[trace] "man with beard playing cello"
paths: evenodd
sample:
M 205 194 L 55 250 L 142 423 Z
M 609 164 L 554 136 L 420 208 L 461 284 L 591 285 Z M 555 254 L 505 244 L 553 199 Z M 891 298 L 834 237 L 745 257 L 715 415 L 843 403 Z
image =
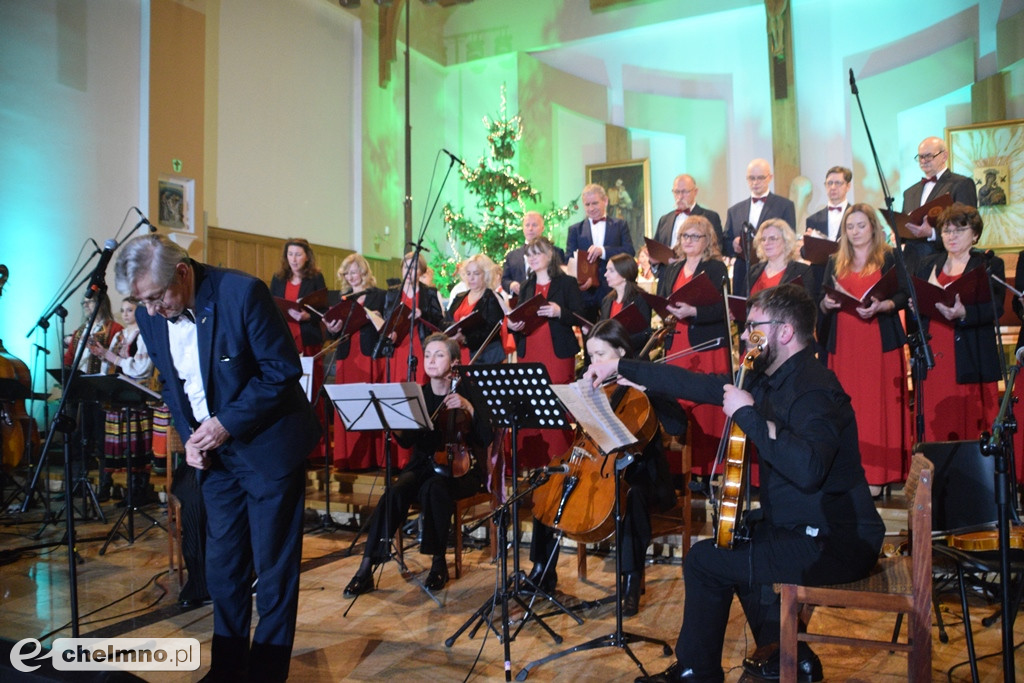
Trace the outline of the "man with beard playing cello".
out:
M 760 508 L 747 515 L 745 535 L 738 532 L 733 548 L 717 548 L 715 538 L 697 542 L 687 555 L 684 574 L 686 596 L 683 621 L 675 649 L 677 662 L 661 673 L 636 681 L 723 681 L 722 652 L 733 594 L 738 596 L 759 649 L 742 663 L 750 676 L 770 680 L 779 678 L 779 597 L 773 590 L 774 583 L 831 584 L 853 581 L 866 576 L 877 560 L 885 528 L 873 504 L 860 460 L 855 419 L 849 398 L 832 373 L 813 357 L 814 302 L 801 286 L 789 284 L 764 290 L 751 297 L 743 340 L 748 343 L 752 331 L 761 332 L 767 340 L 743 389 L 733 386 L 728 377 L 699 374 L 678 368 L 628 360 L 592 364 L 585 377 L 599 382 L 618 371 L 623 381 L 688 400 L 720 405 L 757 449 L 760 465 Z M 823 677 L 821 662 L 802 641 L 798 653 L 798 680 L 819 682 Z

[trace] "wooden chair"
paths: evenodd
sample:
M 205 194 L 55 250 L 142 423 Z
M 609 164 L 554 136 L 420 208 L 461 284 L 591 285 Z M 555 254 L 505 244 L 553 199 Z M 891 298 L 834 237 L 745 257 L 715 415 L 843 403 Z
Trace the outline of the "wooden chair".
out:
M 482 492 L 455 501 L 455 509 L 453 517 L 454 541 L 454 578 L 458 579 L 462 576 L 463 570 L 462 556 L 464 545 L 463 526 L 478 521 L 490 513 L 491 493 Z M 401 526 L 398 527 L 396 543 L 399 558 L 404 559 L 404 534 Z M 493 522 L 488 524 L 488 535 L 492 558 L 496 552 L 496 537 Z M 488 503 L 487 513 L 476 515 L 469 514 L 477 507 Z M 417 507 L 414 503 L 413 510 Z
M 797 641 L 835 644 L 895 651 L 908 652 L 908 680 L 913 681 L 930 681 L 931 675 L 932 543 L 931 538 L 932 512 L 931 508 L 933 464 L 917 453 L 913 458 L 905 489 L 908 502 L 908 517 L 911 533 L 911 555 L 880 559 L 871 574 L 863 580 L 847 584 L 815 587 L 790 584 L 781 584 L 780 680 L 784 683 L 795 683 L 797 672 Z M 840 607 L 909 615 L 910 629 L 907 643 L 858 638 L 846 635 L 800 632 L 800 623 L 807 624 L 815 606 Z
M 169 574 L 177 574 L 179 590 L 184 586 L 185 582 L 184 576 L 185 566 L 182 547 L 182 534 L 181 503 L 172 493 L 173 474 L 175 467 L 175 454 L 183 452 L 184 448 L 178 431 L 172 424 L 168 424 L 166 440 L 166 461 L 165 490 L 167 510 L 168 550 Z
M 677 534 L 682 535 L 681 554 L 684 561 L 692 542 L 692 494 L 689 485 L 692 478 L 691 465 L 691 447 L 688 435 L 686 442 L 682 444 L 667 437 L 663 440 L 667 459 L 678 457 L 681 463 L 682 481 L 682 489 L 678 496 L 677 504 L 672 508 L 664 512 L 651 512 L 652 541 L 659 538 Z M 587 580 L 587 544 L 577 543 L 577 573 L 580 580 Z

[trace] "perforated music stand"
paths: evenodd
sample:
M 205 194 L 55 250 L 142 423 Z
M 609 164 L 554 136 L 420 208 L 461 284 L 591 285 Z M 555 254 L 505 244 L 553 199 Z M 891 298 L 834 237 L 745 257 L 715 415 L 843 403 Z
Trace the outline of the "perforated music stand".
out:
M 444 643 L 450 648 L 459 636 L 475 622 L 471 638 L 485 621 L 490 625 L 489 616 L 498 605 L 502 605 L 503 632 L 498 634 L 504 641 L 508 661 L 508 642 L 516 636 L 530 618 L 535 619 L 558 644 L 562 639 L 519 596 L 524 593 L 544 598 L 582 625 L 581 618 L 553 597 L 542 591 L 519 571 L 519 523 L 518 458 L 517 437 L 519 428 L 556 429 L 570 429 L 570 421 L 561 403 L 551 388 L 551 382 L 546 367 L 538 362 L 513 364 L 477 365 L 465 366 L 462 370 L 464 391 L 476 410 L 481 410 L 495 430 L 509 428 L 511 436 L 512 470 L 511 523 L 513 527 L 513 572 L 511 582 L 503 575 L 500 580 L 501 589 L 479 607 L 467 621 Z M 525 609 L 525 616 L 513 635 L 509 636 L 507 608 L 509 598 L 518 603 Z M 507 566 L 504 555 L 507 551 L 507 544 L 499 543 L 499 550 L 503 555 L 499 564 L 499 570 Z M 495 519 L 496 526 L 502 527 L 503 520 Z
M 413 382 L 397 382 L 393 383 L 357 383 L 325 385 L 325 389 L 347 431 L 375 431 L 384 430 L 389 433 L 394 430 L 432 430 L 433 426 L 420 385 Z M 417 585 L 440 606 L 440 602 L 426 586 L 412 575 L 398 553 L 392 538 L 378 539 L 389 547 L 389 559 L 397 563 L 403 575 L 412 578 Z M 392 483 L 392 468 L 390 446 L 385 453 L 385 496 L 389 497 Z M 384 529 L 390 531 L 390 508 L 384 505 Z M 383 496 L 378 503 L 385 501 Z

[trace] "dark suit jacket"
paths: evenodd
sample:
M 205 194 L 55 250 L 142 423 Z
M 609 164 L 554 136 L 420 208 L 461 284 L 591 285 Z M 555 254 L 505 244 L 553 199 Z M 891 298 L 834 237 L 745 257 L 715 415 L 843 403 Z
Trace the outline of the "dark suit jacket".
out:
M 319 318 L 314 315 L 308 320 L 299 323 L 303 346 L 319 347 L 324 342 Z M 326 287 L 325 281 L 322 273 L 317 273 L 312 277 L 303 278 L 300 284 L 298 298 L 304 297 Z M 285 298 L 287 282 L 274 275 L 270 285 L 271 294 L 276 297 Z
M 828 206 L 825 207 L 807 217 L 805 227 L 816 231 L 826 236 L 829 234 L 828 223 Z M 847 204 L 845 211 L 843 213 L 843 218 L 849 210 L 851 204 Z M 838 240 L 838 233 L 835 238 Z M 793 226 L 795 230 L 797 226 Z
M 599 281 L 599 285 L 596 289 L 592 288 L 582 293 L 584 304 L 595 309 L 609 290 L 604 272 L 609 258 L 621 253 L 635 255 L 635 250 L 626 221 L 608 217 L 604 242 L 605 257 L 597 262 Z M 585 219 L 579 223 L 571 226 L 568 231 L 567 245 L 565 253 L 568 258 L 575 256 L 578 250 L 588 250 L 594 243 L 589 219 Z
M 897 308 L 892 312 L 879 314 L 875 317 L 881 337 L 882 351 L 890 351 L 903 345 L 908 341 L 899 316 L 899 310 L 905 308 L 908 300 L 908 295 L 901 285 L 891 298 Z M 823 337 L 818 341 L 831 353 L 835 353 L 836 343 L 835 338 L 838 318 L 840 311 L 832 310 L 825 314 L 820 314 L 820 306 L 819 313 L 822 317 L 819 327 Z M 826 264 L 824 278 L 822 283 L 835 287 L 835 256 L 833 255 Z M 895 256 L 890 252 L 886 254 L 881 271 L 883 275 L 895 266 Z M 824 291 L 818 301 L 824 297 Z
M 504 263 L 501 281 L 502 288 L 507 293 L 512 294 L 510 287 L 512 282 L 519 282 L 521 285 L 526 279 L 527 275 L 525 261 L 525 246 L 521 246 L 508 253 Z M 562 264 L 566 263 L 565 255 L 559 247 L 554 246 L 554 249 L 558 254 Z
M 714 305 L 698 308 L 695 317 L 679 322 L 687 326 L 688 343 L 690 347 L 721 337 L 723 345 L 728 344 L 728 331 L 725 320 L 725 299 Z M 728 276 L 725 264 L 718 260 L 702 260 L 694 272 L 694 278 L 701 273 L 706 272 L 712 284 L 720 291 Z M 657 295 L 667 297 L 672 294 L 675 281 L 679 273 L 685 265 L 685 261 L 680 261 L 667 267 L 658 282 Z M 674 342 L 671 335 L 666 343 L 668 348 L 677 351 L 684 347 Z
M 583 314 L 583 302 L 576 279 L 568 275 L 560 274 L 551 281 L 547 301 L 557 303 L 561 310 L 559 318 L 547 318 L 548 324 L 551 331 L 552 342 L 556 356 L 563 358 L 574 356 L 580 349 L 572 327 L 578 322 L 573 314 Z M 536 274 L 531 274 L 523 285 L 519 301 L 524 302 L 533 297 L 536 291 Z M 525 353 L 526 336 L 520 333 L 515 333 L 517 351 L 520 356 Z
M 746 273 L 746 260 L 735 253 L 732 246 L 733 239 L 741 234 L 743 224 L 749 220 L 749 214 L 751 199 L 750 196 L 728 208 L 724 234 L 723 255 L 737 257 L 733 272 L 733 292 L 738 295 L 743 295 L 747 294 Z M 784 220 L 795 230 L 796 226 L 795 206 L 791 200 L 770 192 L 766 197 L 757 226 L 752 226 L 756 229 L 768 219 L 777 218 Z
M 972 179 L 952 172 L 947 168 L 937 179 L 935 186 L 929 195 L 929 200 L 933 200 L 944 194 L 950 194 L 953 201 L 976 207 L 978 203 L 976 187 Z M 919 262 L 929 256 L 945 250 L 940 235 L 936 234 L 935 240 L 920 239 L 904 240 L 904 253 L 908 253 Z M 908 213 L 920 207 L 924 184 L 922 179 L 904 191 L 902 213 Z
M 990 279 L 996 306 L 990 300 L 980 304 L 965 305 L 966 317 L 963 321 L 954 324 L 954 344 L 957 384 L 998 381 L 1001 374 L 998 345 L 994 326 L 1003 313 L 1004 287 Z M 994 256 L 986 258 L 983 252 L 973 249 L 964 273 L 976 268 L 987 267 L 990 274 L 1004 280 L 1004 264 L 1001 258 Z M 933 272 L 939 271 L 944 265 L 948 255 L 943 251 L 928 258 L 917 268 L 916 275 L 923 280 L 928 280 Z M 925 333 L 932 322 L 928 318 L 921 317 Z M 937 390 L 934 386 L 931 391 Z
M 192 262 L 195 275 L 195 310 L 201 372 L 211 415 L 216 416 L 232 437 L 221 448 L 228 448 L 269 479 L 281 479 L 305 464 L 305 459 L 320 436 L 320 427 L 299 382 L 302 373 L 297 352 L 286 324 L 264 282 L 246 274 Z M 161 316 L 150 316 L 142 306 L 135 312 L 139 327 L 163 384 L 163 394 L 183 439 L 187 441 L 197 424 L 171 357 L 168 338 L 168 321 Z
M 654 239 L 669 247 L 674 248 L 671 239 L 675 223 L 676 211 L 674 210 L 659 218 Z M 720 250 L 722 247 L 724 236 L 720 217 L 718 213 L 695 204 L 691 210 L 690 215 L 698 215 L 707 218 L 712 225 L 719 242 Z M 652 264 L 652 271 L 659 277 L 664 264 Z

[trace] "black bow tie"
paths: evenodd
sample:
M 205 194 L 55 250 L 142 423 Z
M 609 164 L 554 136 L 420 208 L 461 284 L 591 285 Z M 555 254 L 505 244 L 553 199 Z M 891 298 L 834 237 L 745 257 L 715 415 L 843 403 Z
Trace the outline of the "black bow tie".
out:
M 766 201 L 766 196 L 762 196 L 764 197 L 752 197 L 751 200 L 754 203 L 762 203 Z
M 174 323 L 178 322 L 182 317 L 186 318 L 194 324 L 196 323 L 195 317 L 192 311 L 188 309 L 184 309 L 182 313 L 174 317 L 168 318 L 169 322 Z
M 937 176 L 932 176 L 930 177 L 925 177 L 922 182 L 927 183 L 931 182 L 932 183 L 938 182 L 937 181 Z

